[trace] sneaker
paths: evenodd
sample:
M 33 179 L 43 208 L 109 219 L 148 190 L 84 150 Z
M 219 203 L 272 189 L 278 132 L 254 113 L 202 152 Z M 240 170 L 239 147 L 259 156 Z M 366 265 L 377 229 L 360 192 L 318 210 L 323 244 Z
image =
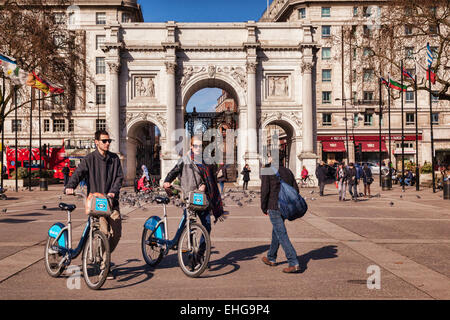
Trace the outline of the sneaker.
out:
M 116 278 L 114 272 L 110 270 L 108 273 L 107 278 L 105 279 L 110 280 L 114 280 Z

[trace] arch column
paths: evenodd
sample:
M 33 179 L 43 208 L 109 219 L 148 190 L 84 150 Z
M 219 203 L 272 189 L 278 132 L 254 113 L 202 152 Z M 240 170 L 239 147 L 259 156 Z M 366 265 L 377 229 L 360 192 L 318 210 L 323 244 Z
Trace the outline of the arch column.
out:
M 256 78 L 257 60 L 253 61 L 248 61 L 247 65 L 247 126 L 246 130 L 247 136 L 247 142 L 245 158 L 251 169 L 249 185 L 252 186 L 260 186 L 258 144 L 257 131 L 257 123 L 256 100 Z
M 107 95 L 106 108 L 106 113 L 109 125 L 108 124 L 108 129 L 110 136 L 112 140 L 110 148 L 110 152 L 119 153 L 120 151 L 119 147 L 120 145 L 120 121 L 119 92 L 119 75 L 121 66 L 119 57 L 113 57 L 106 60 L 108 67 L 109 71 L 107 79 L 109 94 Z
M 130 137 L 127 138 L 126 150 L 127 154 L 126 159 L 126 170 L 124 174 L 126 178 L 127 185 L 133 185 L 135 176 L 136 176 L 136 159 L 137 143 L 135 139 Z

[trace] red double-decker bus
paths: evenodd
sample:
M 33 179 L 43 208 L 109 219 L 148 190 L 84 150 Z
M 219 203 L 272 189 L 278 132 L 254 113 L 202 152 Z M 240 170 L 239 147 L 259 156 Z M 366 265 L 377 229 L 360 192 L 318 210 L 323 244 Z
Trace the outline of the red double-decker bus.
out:
M 66 156 L 65 148 L 64 146 L 60 148 L 48 148 L 47 152 L 42 153 L 38 148 L 32 148 L 31 163 L 31 171 L 38 171 L 40 162 L 42 162 L 42 168 L 45 169 L 54 171 L 54 178 L 63 179 L 64 177 L 61 169 L 68 163 L 70 167 L 70 160 Z M 16 170 L 16 167 L 23 167 L 28 169 L 30 166 L 30 155 L 29 148 L 19 148 L 17 151 L 17 164 L 16 161 L 15 148 L 6 147 L 6 163 L 8 178 L 11 178 L 11 174 Z M 72 174 L 74 170 L 76 168 L 70 168 Z

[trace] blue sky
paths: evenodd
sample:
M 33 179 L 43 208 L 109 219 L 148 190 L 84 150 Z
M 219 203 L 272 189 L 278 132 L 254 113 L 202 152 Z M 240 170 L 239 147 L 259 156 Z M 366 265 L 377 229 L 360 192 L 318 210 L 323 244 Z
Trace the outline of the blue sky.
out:
M 138 0 L 142 8 L 145 22 L 164 22 L 168 21 L 187 22 L 243 22 L 251 20 L 258 21 L 267 7 L 267 0 L 167 0 L 163 1 L 159 0 Z M 214 111 L 214 108 L 221 93 L 221 89 L 211 88 L 207 88 L 198 91 L 192 96 L 187 105 L 187 111 L 191 112 L 194 106 L 198 112 Z
M 168 21 L 187 22 L 242 22 L 250 20 L 259 20 L 267 6 L 267 0 L 137 0 L 142 8 L 145 22 L 164 22 Z

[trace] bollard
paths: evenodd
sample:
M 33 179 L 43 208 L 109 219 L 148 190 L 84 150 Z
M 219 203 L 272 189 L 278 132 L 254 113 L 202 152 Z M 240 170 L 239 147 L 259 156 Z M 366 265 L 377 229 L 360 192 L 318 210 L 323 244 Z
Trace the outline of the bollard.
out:
M 391 190 L 392 188 L 392 180 L 390 176 L 384 176 L 383 174 L 382 179 L 382 190 L 384 191 Z
M 47 178 L 40 178 L 40 191 L 48 191 L 48 182 Z
M 447 179 L 447 181 L 443 182 L 443 199 L 446 200 L 450 200 L 450 179 Z

